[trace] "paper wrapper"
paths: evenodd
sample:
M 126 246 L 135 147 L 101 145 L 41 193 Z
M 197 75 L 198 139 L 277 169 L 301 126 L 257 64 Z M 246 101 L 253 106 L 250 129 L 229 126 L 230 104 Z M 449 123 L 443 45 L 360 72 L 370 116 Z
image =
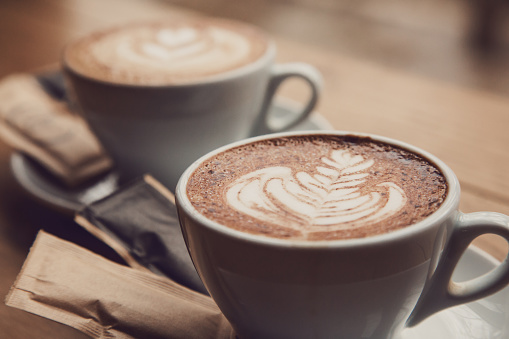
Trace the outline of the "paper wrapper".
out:
M 59 95 L 57 86 L 49 87 L 47 92 L 41 85 L 34 76 L 26 74 L 14 74 L 0 80 L 0 137 L 8 144 L 14 148 L 29 155 L 40 163 L 64 183 L 69 186 L 76 186 L 106 171 L 112 167 L 112 161 L 105 153 L 102 147 L 83 120 L 69 111 L 66 104 L 51 97 L 48 93 Z M 47 84 L 51 83 L 48 77 L 45 82 Z M 61 92 L 60 97 L 64 98 Z
M 77 213 L 76 222 L 114 249 L 130 266 L 136 269 L 149 270 L 160 275 L 164 275 L 185 286 L 202 293 L 208 294 L 198 275 L 191 260 L 184 241 L 180 227 L 172 193 L 150 175 L 147 175 L 124 185 L 112 194 L 85 207 Z
M 169 338 L 213 338 L 222 339 L 235 337 L 230 326 L 211 298 L 186 288 L 168 279 L 151 273 L 137 270 L 111 262 L 85 249 L 41 231 L 34 244 L 15 283 L 6 298 L 6 304 L 70 326 L 94 338 L 138 338 L 142 339 Z

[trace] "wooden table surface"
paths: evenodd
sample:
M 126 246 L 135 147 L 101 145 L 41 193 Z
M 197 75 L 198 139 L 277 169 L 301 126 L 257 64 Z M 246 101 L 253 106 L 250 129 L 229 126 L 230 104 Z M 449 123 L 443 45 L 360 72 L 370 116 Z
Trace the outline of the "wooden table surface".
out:
M 278 46 L 278 61 L 283 62 L 303 61 L 314 65 L 323 73 L 324 87 L 317 111 L 332 123 L 336 129 L 374 133 L 402 140 L 427 150 L 442 159 L 456 172 L 462 187 L 461 209 L 465 212 L 494 211 L 509 214 L 509 85 L 507 47 L 483 56 L 464 45 L 472 26 L 469 8 L 462 1 L 436 1 L 423 2 L 369 1 L 315 1 L 306 0 L 268 1 L 195 0 L 190 1 L 82 0 L 63 1 L 55 0 L 3 0 L 0 4 L 0 77 L 16 72 L 29 72 L 42 66 L 56 62 L 65 43 L 92 30 L 128 21 L 193 15 L 197 12 L 239 19 L 261 26 L 273 36 Z M 111 250 L 78 227 L 72 218 L 36 201 L 16 183 L 9 166 L 12 149 L 0 140 L 0 296 L 5 296 L 19 271 L 38 230 L 42 229 L 92 250 L 113 260 L 119 260 Z M 56 323 L 6 306 L 0 305 L 0 338 L 86 338 L 83 334 Z M 476 245 L 501 260 L 507 252 L 507 243 L 496 237 L 484 236 L 476 241 Z M 281 95 L 297 100 L 307 94 L 299 83 L 283 87 Z

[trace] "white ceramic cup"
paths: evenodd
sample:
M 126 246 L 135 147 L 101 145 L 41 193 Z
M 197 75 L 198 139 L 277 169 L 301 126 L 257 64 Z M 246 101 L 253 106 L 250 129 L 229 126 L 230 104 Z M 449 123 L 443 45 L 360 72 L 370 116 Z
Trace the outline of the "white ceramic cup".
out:
M 301 63 L 275 64 L 276 46 L 270 39 L 266 52 L 254 62 L 240 68 L 222 73 L 196 82 L 177 85 L 133 85 L 112 83 L 95 79 L 76 72 L 64 58 L 63 65 L 71 100 L 112 158 L 122 178 L 127 179 L 149 172 L 173 191 L 179 177 L 188 165 L 204 154 L 222 145 L 251 136 L 287 130 L 306 119 L 317 103 L 321 85 L 321 74 L 309 64 Z M 302 78 L 310 86 L 310 96 L 302 109 L 285 118 L 271 119 L 270 110 L 276 91 L 285 80 L 293 77 Z
M 345 132 L 328 132 L 293 132 L 253 138 L 222 147 L 206 155 L 191 165 L 182 176 L 177 186 L 176 197 L 182 230 L 191 256 L 199 274 L 214 300 L 242 339 L 257 338 L 370 338 L 383 339 L 399 337 L 403 328 L 415 325 L 430 315 L 446 308 L 482 298 L 505 287 L 509 281 L 509 259 L 505 260 L 499 267 L 485 275 L 470 281 L 459 283 L 451 281 L 452 274 L 463 252 L 476 237 L 488 233 L 499 235 L 509 241 L 509 216 L 489 212 L 465 214 L 458 211 L 460 192 L 459 182 L 451 169 L 433 155 L 405 143 L 379 136 L 354 133 L 410 150 L 430 160 L 436 164 L 446 178 L 448 189 L 446 199 L 436 212 L 418 223 L 390 233 L 359 239 L 324 241 L 290 241 L 250 234 L 234 230 L 204 217 L 193 207 L 185 191 L 191 174 L 205 159 L 239 145 L 269 138 L 302 134 L 341 135 Z

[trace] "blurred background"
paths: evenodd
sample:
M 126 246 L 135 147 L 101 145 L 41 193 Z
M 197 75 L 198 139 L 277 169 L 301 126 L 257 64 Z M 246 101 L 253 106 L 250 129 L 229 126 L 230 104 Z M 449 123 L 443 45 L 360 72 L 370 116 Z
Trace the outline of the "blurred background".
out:
M 205 14 L 238 19 L 258 25 L 272 34 L 297 42 L 397 69 L 460 84 L 502 93 L 509 95 L 509 2 L 504 0 L 277 0 L 105 0 L 0 0 L 0 76 L 16 71 L 23 71 L 57 61 L 62 47 L 67 41 L 100 27 L 128 21 L 159 17 L 170 17 L 174 12 L 197 11 Z

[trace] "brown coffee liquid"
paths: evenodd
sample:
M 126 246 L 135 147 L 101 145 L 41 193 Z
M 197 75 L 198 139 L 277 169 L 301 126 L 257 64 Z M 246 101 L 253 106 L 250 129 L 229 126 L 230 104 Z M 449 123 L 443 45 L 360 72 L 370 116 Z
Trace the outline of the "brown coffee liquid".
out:
M 195 208 L 206 217 L 230 228 L 249 233 L 285 239 L 328 240 L 360 238 L 386 233 L 412 225 L 422 220 L 437 210 L 447 196 L 447 185 L 444 176 L 436 166 L 425 158 L 404 149 L 365 138 L 350 136 L 298 136 L 261 141 L 231 149 L 207 160 L 191 175 L 187 188 L 188 197 Z

